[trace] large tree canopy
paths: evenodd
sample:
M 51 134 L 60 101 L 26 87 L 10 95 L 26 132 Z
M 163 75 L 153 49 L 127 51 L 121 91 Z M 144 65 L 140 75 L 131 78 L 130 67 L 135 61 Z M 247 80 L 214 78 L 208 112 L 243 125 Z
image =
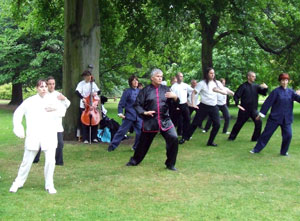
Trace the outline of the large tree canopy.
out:
M 295 88 L 300 82 L 300 76 L 298 72 L 300 64 L 299 46 L 300 34 L 299 26 L 300 20 L 300 2 L 296 0 L 277 0 L 271 2 L 267 0 L 254 1 L 232 0 L 205 0 L 201 1 L 187 0 L 183 1 L 173 0 L 168 1 L 150 0 L 114 0 L 110 1 L 100 0 L 96 1 L 80 0 L 21 0 L 17 1 L 5 0 L 0 5 L 1 12 L 7 12 L 0 14 L 0 40 L 2 44 L 0 58 L 1 69 L 0 84 L 12 81 L 16 87 L 22 85 L 29 86 L 40 76 L 54 75 L 58 82 L 63 81 L 63 91 L 71 100 L 73 104 L 67 115 L 66 134 L 73 137 L 78 113 L 78 99 L 74 94 L 75 87 L 80 79 L 80 75 L 89 63 L 94 65 L 94 75 L 104 94 L 115 94 L 127 87 L 127 78 L 133 73 L 148 80 L 150 71 L 154 67 L 159 67 L 165 72 L 166 81 L 178 71 L 184 72 L 186 81 L 202 78 L 202 70 L 208 66 L 214 66 L 218 77 L 226 77 L 230 86 L 234 89 L 244 80 L 246 72 L 250 70 L 257 72 L 258 81 L 264 81 L 271 86 L 277 84 L 277 77 L 280 72 L 289 72 L 293 79 L 292 84 Z M 62 77 L 62 60 L 64 65 L 64 76 Z

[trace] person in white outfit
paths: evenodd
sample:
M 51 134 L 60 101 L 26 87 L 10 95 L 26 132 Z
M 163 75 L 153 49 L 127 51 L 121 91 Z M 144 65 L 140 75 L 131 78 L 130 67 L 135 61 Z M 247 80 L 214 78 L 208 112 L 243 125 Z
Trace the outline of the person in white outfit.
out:
M 23 159 L 19 169 L 18 174 L 10 189 L 10 192 L 16 193 L 21 186 L 22 188 L 27 178 L 32 165 L 32 163 L 40 147 L 45 154 L 45 165 L 44 169 L 45 181 L 45 189 L 51 194 L 55 194 L 56 192 L 54 185 L 53 177 L 55 168 L 55 155 L 57 144 L 57 118 L 60 112 L 58 102 L 53 102 L 48 94 L 47 84 L 45 80 L 39 80 L 36 86 L 37 94 L 26 99 L 15 111 L 13 117 L 13 131 L 18 138 L 25 138 L 25 147 Z M 26 139 L 22 121 L 24 114 L 26 119 Z
M 57 123 L 57 134 L 58 144 L 56 150 L 55 160 L 57 165 L 63 166 L 64 165 L 63 156 L 63 148 L 64 144 L 63 139 L 63 133 L 64 129 L 62 123 L 62 119 L 65 115 L 67 109 L 70 105 L 71 103 L 64 95 L 59 92 L 55 90 L 56 83 L 54 77 L 50 75 L 47 79 L 47 85 L 49 94 L 48 94 L 50 98 L 52 103 L 59 102 L 60 107 L 59 110 L 60 110 L 59 115 L 56 121 Z M 41 151 L 40 149 L 33 162 L 34 163 L 38 163 L 39 161 Z

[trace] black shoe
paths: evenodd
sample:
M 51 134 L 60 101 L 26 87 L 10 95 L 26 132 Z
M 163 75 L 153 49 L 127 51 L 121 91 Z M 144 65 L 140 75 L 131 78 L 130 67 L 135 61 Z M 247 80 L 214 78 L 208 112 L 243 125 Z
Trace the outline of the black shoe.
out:
M 114 151 L 116 149 L 112 146 L 110 144 L 107 150 L 109 152 Z
M 127 166 L 137 166 L 137 164 L 135 160 L 131 157 L 130 160 L 126 165 Z
M 289 154 L 288 153 L 282 154 L 282 153 L 279 155 L 284 156 L 289 156 Z
M 35 164 L 39 162 L 40 161 L 33 161 L 34 164 L 35 162 Z
M 134 162 L 130 161 L 125 165 L 128 166 L 136 166 L 136 164 Z
M 228 136 L 228 141 L 234 141 L 234 139 L 229 137 Z
M 184 144 L 186 140 L 182 138 L 182 139 L 177 142 L 180 144 Z
M 166 169 L 174 171 L 178 171 L 177 170 L 174 166 L 167 166 Z
M 63 166 L 65 164 L 63 163 L 57 163 L 54 165 L 59 166 Z
M 207 146 L 210 146 L 217 147 L 218 145 L 214 143 L 208 143 Z

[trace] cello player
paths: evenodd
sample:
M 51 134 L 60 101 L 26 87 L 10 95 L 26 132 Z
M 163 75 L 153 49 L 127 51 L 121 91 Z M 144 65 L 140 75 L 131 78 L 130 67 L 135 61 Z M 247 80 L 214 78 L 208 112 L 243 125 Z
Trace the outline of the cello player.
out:
M 94 96 L 100 95 L 101 92 L 96 83 L 92 81 L 92 75 L 90 71 L 89 70 L 85 70 L 82 74 L 83 80 L 79 82 L 76 88 L 75 92 L 78 96 L 80 99 L 80 112 L 78 124 L 78 128 L 80 128 L 80 134 L 82 135 L 82 139 L 85 144 L 89 144 L 89 126 L 84 125 L 80 120 L 82 113 L 85 109 L 84 98 L 89 96 L 91 92 L 93 97 Z M 95 125 L 97 126 L 91 126 L 91 141 L 95 143 L 97 143 L 98 142 L 97 137 L 97 127 L 99 126 Z

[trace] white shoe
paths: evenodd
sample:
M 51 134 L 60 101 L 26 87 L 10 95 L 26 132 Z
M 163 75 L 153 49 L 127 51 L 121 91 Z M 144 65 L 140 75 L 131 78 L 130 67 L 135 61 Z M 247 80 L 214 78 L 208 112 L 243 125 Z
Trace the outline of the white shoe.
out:
M 46 191 L 50 194 L 56 194 L 57 192 L 55 188 L 53 187 L 51 188 L 46 189 Z
M 206 133 L 207 131 L 206 130 L 202 130 L 202 133 Z
M 230 135 L 231 132 L 228 131 L 224 134 Z
M 14 183 L 13 183 L 9 191 L 9 192 L 14 193 L 16 193 L 17 192 L 19 188 L 21 188 L 23 187 L 18 185 Z
M 86 140 L 82 143 L 86 144 L 90 143 Z
M 98 143 L 98 140 L 96 139 L 93 140 L 94 143 Z

